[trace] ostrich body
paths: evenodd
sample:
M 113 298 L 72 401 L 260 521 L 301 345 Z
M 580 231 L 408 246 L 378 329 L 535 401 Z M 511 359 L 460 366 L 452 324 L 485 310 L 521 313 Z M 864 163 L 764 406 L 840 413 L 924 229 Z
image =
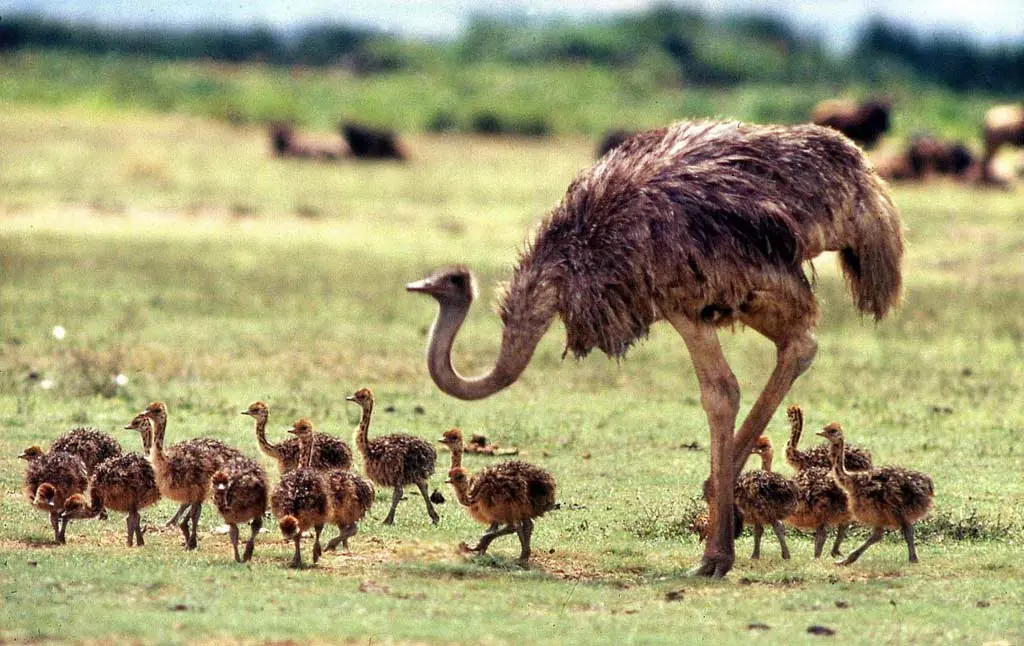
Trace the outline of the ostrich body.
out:
M 321 473 L 327 487 L 330 500 L 330 512 L 327 522 L 338 527 L 339 535 L 327 543 L 325 550 L 334 550 L 339 543 L 348 551 L 348 540 L 358 532 L 358 522 L 363 519 L 372 506 L 375 492 L 372 483 L 349 470 L 334 469 Z
M 780 543 L 782 559 L 789 559 L 790 555 L 785 539 L 785 528 L 780 521 L 792 513 L 797 504 L 798 490 L 795 484 L 780 474 L 772 472 L 773 452 L 772 444 L 767 436 L 761 436 L 756 439 L 753 452 L 761 457 L 762 466 L 760 470 L 746 471 L 737 478 L 734 490 L 735 501 L 744 518 L 753 524 L 754 546 L 751 559 L 759 559 L 761 539 L 765 525 L 771 526 Z
M 837 422 L 828 425 L 817 434 L 829 440 L 832 451 L 832 476 L 846 494 L 853 517 L 860 523 L 873 528 L 873 532 L 865 542 L 838 564 L 845 565 L 853 564 L 868 547 L 881 540 L 886 528 L 897 528 L 901 529 L 908 548 L 908 560 L 913 563 L 918 562 L 914 541 L 913 524 L 928 513 L 934 497 L 934 490 L 931 478 L 923 473 L 893 466 L 878 467 L 863 471 L 848 471 L 844 464 L 844 437 L 841 427 Z
M 313 431 L 311 422 L 305 418 L 297 420 L 289 432 L 294 434 L 300 441 L 300 461 L 298 467 L 284 475 L 274 490 L 271 499 L 272 512 L 279 521 L 279 528 L 286 539 L 293 540 L 296 549 L 290 567 L 301 568 L 301 534 L 312 527 L 315 531 L 313 554 L 313 563 L 317 563 L 322 552 L 320 537 L 323 527 L 328 520 L 331 511 L 329 493 L 321 473 L 311 467 L 313 447 L 312 439 Z
M 81 458 L 90 476 L 97 466 L 109 458 L 118 456 L 122 454 L 122 448 L 116 439 L 108 434 L 91 427 L 79 427 L 71 430 L 56 439 L 51 446 L 50 451 L 62 451 L 76 455 Z
M 283 475 L 296 468 L 299 462 L 299 446 L 297 438 L 291 438 L 278 444 L 274 444 L 268 441 L 266 435 L 266 426 L 269 415 L 269 408 L 263 401 L 257 401 L 240 414 L 254 417 L 258 446 L 263 453 L 277 462 L 279 471 Z M 350 469 L 352 462 L 352 452 L 347 443 L 340 439 L 327 434 L 316 432 L 313 438 L 314 443 L 312 465 L 315 469 Z
M 383 522 L 387 525 L 393 524 L 396 509 L 402 497 L 404 487 L 410 484 L 416 485 L 424 499 L 431 522 L 436 525 L 440 519 L 431 502 L 428 491 L 428 479 L 435 471 L 436 451 L 431 444 L 420 438 L 404 434 L 394 434 L 368 439 L 368 433 L 375 399 L 369 389 L 363 388 L 345 399 L 357 403 L 362 409 L 361 418 L 355 434 L 355 445 L 363 458 L 367 477 L 378 486 L 393 488 L 392 504 Z
M 553 476 L 543 469 L 519 460 L 510 460 L 491 465 L 472 477 L 461 465 L 463 438 L 459 429 L 450 429 L 439 440 L 451 449 L 452 461 L 448 482 L 452 487 L 459 502 L 474 520 L 489 526 L 488 530 L 471 550 L 483 554 L 495 538 L 515 532 L 519 537 L 521 546 L 520 563 L 526 565 L 530 557 L 533 520 L 540 517 L 554 506 L 556 484 Z
M 142 414 L 151 420 L 153 431 L 150 457 L 161 496 L 180 502 L 180 507 L 172 521 L 183 516 L 180 526 L 185 540 L 185 546 L 189 551 L 198 547 L 197 530 L 203 503 L 209 495 L 212 475 L 229 459 L 242 456 L 240 452 L 218 441 L 207 438 L 196 438 L 164 448 L 164 438 L 167 421 L 167 410 L 164 402 L 152 402 Z
M 243 456 L 229 460 L 213 474 L 211 479 L 214 503 L 218 511 L 229 527 L 229 537 L 231 541 L 236 562 L 246 562 L 252 557 L 256 537 L 262 527 L 263 515 L 267 509 L 269 486 L 267 474 L 261 465 L 253 459 Z M 243 554 L 239 555 L 239 524 L 250 523 L 250 536 Z
M 683 338 L 696 372 L 710 429 L 712 498 L 708 543 L 696 575 L 723 576 L 734 563 L 732 486 L 759 436 L 797 377 L 810 366 L 818 346 L 813 333 L 819 310 L 802 264 L 827 251 L 836 251 L 857 308 L 880 320 L 899 299 L 903 242 L 899 217 L 886 188 L 857 147 L 833 130 L 810 125 L 785 127 L 747 125 L 733 122 L 692 122 L 637 134 L 578 176 L 522 254 L 498 307 L 504 327 L 496 364 L 486 375 L 465 379 L 452 367 L 451 348 L 474 298 L 472 275 L 463 267 L 444 269 L 406 288 L 433 296 L 441 306 L 428 343 L 427 362 L 430 375 L 441 390 L 462 400 L 482 399 L 516 382 L 555 316 L 560 316 L 567 332 L 566 351 L 580 358 L 595 348 L 619 358 L 658 321 L 665 318 Z M 720 347 L 716 328 L 739 323 L 755 330 L 775 343 L 778 363 L 740 428 L 734 429 L 740 402 L 739 385 Z
M 136 544 L 143 547 L 144 541 L 139 511 L 156 503 L 161 498 L 153 467 L 146 457 L 139 453 L 131 452 L 107 459 L 96 468 L 89 482 L 90 504 L 81 493 L 71 497 L 65 504 L 64 516 L 68 518 L 90 518 L 100 515 L 105 508 L 126 513 L 126 544 L 130 547 Z
M 785 457 L 788 464 L 797 472 L 810 468 L 823 468 L 827 470 L 831 469 L 830 445 L 826 443 L 802 451 L 798 447 L 803 428 L 803 416 L 802 409 L 798 406 L 790 406 L 787 410 L 787 416 L 791 426 L 790 437 L 786 447 Z M 872 456 L 870 451 L 853 445 L 845 445 L 845 464 L 848 469 L 857 471 L 872 468 Z
M 82 494 L 88 486 L 88 476 L 84 462 L 79 456 L 61 451 L 52 451 L 45 453 L 36 445 L 25 450 L 19 457 L 29 461 L 23 481 L 23 490 L 30 503 L 37 508 L 49 514 L 55 542 L 59 544 L 65 544 L 65 533 L 68 519 L 60 517 L 66 502 L 74 494 Z

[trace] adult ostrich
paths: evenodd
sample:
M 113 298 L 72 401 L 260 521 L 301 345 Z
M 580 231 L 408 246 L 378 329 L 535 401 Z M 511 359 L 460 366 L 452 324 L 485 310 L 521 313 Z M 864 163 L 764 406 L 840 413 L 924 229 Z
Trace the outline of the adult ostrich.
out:
M 733 566 L 733 484 L 754 444 L 796 378 L 809 367 L 817 348 L 813 332 L 819 310 L 802 264 L 825 251 L 839 251 L 839 262 L 858 309 L 880 320 L 900 298 L 902 243 L 900 219 L 884 185 L 852 141 L 830 129 L 813 125 L 763 126 L 732 122 L 686 122 L 638 134 L 576 177 L 559 205 L 543 221 L 532 243 L 527 245 L 497 306 L 505 329 L 494 369 L 478 378 L 463 378 L 452 366 L 450 351 L 474 297 L 473 276 L 463 267 L 446 268 L 406 287 L 433 296 L 441 306 L 428 343 L 427 360 L 430 375 L 441 390 L 465 401 L 484 398 L 512 384 L 526 367 L 536 346 L 557 313 L 563 320 L 567 335 L 566 350 L 580 359 L 596 347 L 618 358 L 657 321 L 665 318 L 684 339 L 696 373 L 711 433 L 711 490 L 709 537 L 701 564 L 693 574 L 721 577 Z M 734 437 L 740 398 L 738 382 L 722 353 L 716 329 L 740 322 L 775 342 L 778 361 L 765 387 Z

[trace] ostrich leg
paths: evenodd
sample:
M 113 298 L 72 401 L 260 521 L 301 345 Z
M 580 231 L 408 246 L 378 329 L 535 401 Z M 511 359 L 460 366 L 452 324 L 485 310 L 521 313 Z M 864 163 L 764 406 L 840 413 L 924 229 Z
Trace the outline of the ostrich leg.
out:
M 795 381 L 810 365 L 816 353 L 817 343 L 812 331 L 817 312 L 812 292 L 808 289 L 796 296 L 774 292 L 768 297 L 757 295 L 749 306 L 747 312 L 739 317 L 742 322 L 773 341 L 777 349 L 777 363 L 766 385 L 735 435 L 732 453 L 733 459 L 732 470 L 734 479 L 740 474 L 757 438 L 763 431 Z
M 674 314 L 667 319 L 683 338 L 689 352 L 700 387 L 702 404 L 710 426 L 710 490 L 708 536 L 701 564 L 689 573 L 693 575 L 722 577 L 730 570 L 735 559 L 733 525 L 733 432 L 739 405 L 739 385 L 724 356 L 714 326 L 698 324 L 679 314 Z

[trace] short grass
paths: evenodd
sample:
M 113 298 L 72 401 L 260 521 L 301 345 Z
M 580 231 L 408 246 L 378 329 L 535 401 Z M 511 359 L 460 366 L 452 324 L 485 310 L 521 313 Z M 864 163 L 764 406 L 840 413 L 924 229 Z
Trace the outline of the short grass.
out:
M 750 535 L 739 539 L 737 566 L 725 582 L 684 579 L 702 549 L 685 527 L 707 469 L 707 430 L 690 364 L 678 336 L 661 326 L 620 365 L 596 355 L 583 362 L 561 361 L 562 332 L 555 326 L 518 384 L 489 400 L 466 404 L 441 395 L 426 376 L 422 349 L 435 306 L 402 286 L 440 264 L 464 261 L 479 273 L 484 295 L 508 270 L 529 227 L 557 201 L 575 172 L 590 162 L 591 141 L 563 138 L 542 142 L 417 136 L 409 140 L 416 156 L 408 165 L 310 164 L 270 160 L 262 132 L 186 117 L 8 106 L 0 125 L 0 436 L 0 639 L 16 641 L 514 643 L 746 643 L 754 635 L 779 643 L 814 642 L 808 626 L 828 626 L 846 643 L 1015 643 L 1023 640 L 1020 549 L 1024 534 L 1021 433 L 1024 428 L 1024 203 L 1019 194 L 940 184 L 896 189 L 908 234 L 905 304 L 877 326 L 856 315 L 830 257 L 816 263 L 822 313 L 817 360 L 786 401 L 803 405 L 811 428 L 835 419 L 881 459 L 932 473 L 938 494 L 933 515 L 919 526 L 921 564 L 910 567 L 902 543 L 890 538 L 848 569 L 812 560 L 807 536 L 792 537 L 793 560 L 783 563 L 770 539 L 761 562 L 749 562 Z M 410 491 L 392 528 L 380 525 L 389 497 L 385 490 L 347 555 L 330 554 L 315 568 L 288 570 L 289 547 L 274 530 L 261 535 L 252 564 L 235 565 L 215 511 L 204 511 L 198 552 L 184 553 L 177 531 L 160 527 L 173 509 L 167 501 L 146 512 L 147 546 L 129 551 L 123 545 L 123 517 L 71 525 L 68 546 L 52 547 L 46 518 L 23 500 L 19 451 L 79 424 L 97 425 L 135 449 L 135 438 L 120 429 L 147 402 L 162 398 L 170 408 L 169 441 L 207 433 L 257 454 L 250 420 L 237 414 L 256 398 L 270 402 L 272 437 L 303 414 L 324 430 L 350 436 L 358 413 L 343 397 L 363 385 L 374 388 L 379 404 L 373 432 L 404 430 L 429 439 L 454 425 L 520 451 L 557 475 L 561 508 L 537 522 L 533 568 L 515 567 L 516 541 L 497 542 L 487 558 L 466 558 L 456 548 L 482 531 L 450 501 L 441 506 L 441 524 L 430 528 L 419 497 Z M 752 331 L 722 335 L 748 405 L 772 368 L 773 349 Z M 481 304 L 472 314 L 456 348 L 460 370 L 476 373 L 493 359 L 499 332 L 497 318 Z M 768 429 L 779 445 L 787 432 L 781 413 Z M 439 472 L 431 486 L 451 497 Z M 129 378 L 123 387 L 109 382 L 119 372 Z M 471 470 L 491 460 L 470 456 Z

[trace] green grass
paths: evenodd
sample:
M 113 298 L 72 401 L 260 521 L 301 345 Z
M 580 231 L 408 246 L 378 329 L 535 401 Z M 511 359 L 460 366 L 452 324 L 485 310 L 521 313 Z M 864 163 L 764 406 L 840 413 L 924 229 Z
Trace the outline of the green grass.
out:
M 771 643 L 814 642 L 805 629 L 817 623 L 835 629 L 844 643 L 1014 643 L 1023 639 L 1020 550 L 1024 534 L 1024 495 L 1018 439 L 1024 427 L 1024 236 L 1020 195 L 947 184 L 896 188 L 908 235 L 905 304 L 877 326 L 855 313 L 831 257 L 816 263 L 822 312 L 817 360 L 786 401 L 803 405 L 810 428 L 839 419 L 852 440 L 870 447 L 879 459 L 932 473 L 938 494 L 933 515 L 919 525 L 921 564 L 910 567 L 902 544 L 891 536 L 849 569 L 811 560 L 809 537 L 792 537 L 793 560 L 783 563 L 770 539 L 761 562 L 750 562 L 750 534 L 739 540 L 737 566 L 724 583 L 685 579 L 702 548 L 684 527 L 707 471 L 707 429 L 692 371 L 680 338 L 662 325 L 620 365 L 596 355 L 583 362 L 561 361 L 563 334 L 556 324 L 518 384 L 489 400 L 466 404 L 440 395 L 426 374 L 422 349 L 435 306 L 425 298 L 404 294 L 403 284 L 446 262 L 466 262 L 480 275 L 484 302 L 511 265 L 524 236 L 592 157 L 591 141 L 571 138 L 534 141 L 412 136 L 415 159 L 405 166 L 348 163 L 321 165 L 269 160 L 262 130 L 191 118 L 68 107 L 55 111 L 7 104 L 0 134 L 0 428 L 0 639 L 36 641 L 255 642 L 604 643 L 748 642 L 752 623 L 765 623 Z M 272 438 L 300 415 L 310 415 L 321 430 L 350 436 L 358 410 L 343 397 L 362 386 L 372 386 L 379 402 L 373 432 L 404 430 L 429 439 L 454 425 L 519 449 L 558 477 L 561 508 L 537 522 L 533 569 L 515 567 L 516 541 L 498 541 L 488 558 L 465 558 L 455 547 L 482 531 L 455 506 L 440 474 L 431 483 L 448 497 L 439 527 L 430 527 L 418 496 L 409 493 L 390 529 L 380 525 L 390 492 L 383 491 L 347 555 L 328 555 L 317 568 L 289 571 L 290 548 L 274 530 L 261 535 L 252 564 L 235 565 L 215 511 L 204 510 L 198 553 L 184 553 L 178 532 L 159 528 L 173 509 L 166 501 L 142 514 L 150 529 L 144 549 L 123 548 L 123 518 L 71 524 L 66 547 L 52 547 L 45 515 L 29 508 L 20 491 L 20 450 L 85 422 L 116 434 L 132 449 L 136 439 L 120 428 L 149 401 L 162 398 L 170 409 L 169 441 L 200 434 L 215 435 L 257 455 L 250 419 L 238 415 L 255 398 L 270 402 Z M 753 332 L 738 330 L 722 337 L 748 406 L 773 366 L 774 350 Z M 461 371 L 483 371 L 496 352 L 500 323 L 483 303 L 473 311 L 455 349 Z M 780 444 L 787 428 L 779 413 L 768 432 Z M 118 372 L 130 378 L 123 388 L 106 386 Z M 50 334 L 56 324 L 68 329 L 61 342 Z M 472 471 L 491 460 L 469 456 Z M 47 391 L 29 372 L 53 382 Z

